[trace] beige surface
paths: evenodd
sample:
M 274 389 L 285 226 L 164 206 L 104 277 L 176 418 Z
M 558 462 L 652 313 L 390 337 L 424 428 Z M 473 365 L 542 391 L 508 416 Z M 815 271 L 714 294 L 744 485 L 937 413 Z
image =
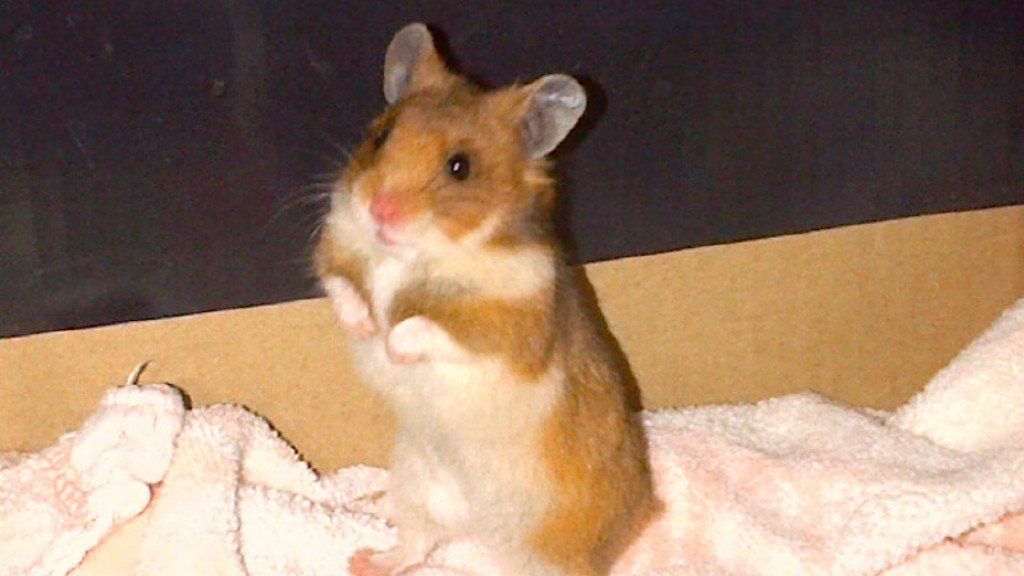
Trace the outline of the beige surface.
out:
M 1024 291 L 1024 206 L 1007 208 L 918 218 L 596 264 L 586 268 L 614 331 L 631 361 L 649 407 L 702 402 L 747 401 L 810 388 L 859 405 L 893 407 L 908 397 Z M 197 404 L 228 401 L 244 404 L 265 415 L 317 465 L 325 469 L 356 462 L 381 462 L 390 423 L 388 413 L 350 374 L 342 340 L 325 300 L 312 300 L 0 341 L 0 449 L 35 449 L 52 442 L 60 432 L 74 427 L 92 410 L 104 387 L 120 383 L 140 359 L 155 360 L 143 379 L 171 381 L 184 389 Z

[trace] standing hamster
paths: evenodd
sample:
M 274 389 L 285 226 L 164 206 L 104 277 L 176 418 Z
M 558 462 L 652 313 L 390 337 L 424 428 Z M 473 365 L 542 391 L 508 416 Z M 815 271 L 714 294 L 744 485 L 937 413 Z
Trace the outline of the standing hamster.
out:
M 437 53 L 427 27 L 413 23 L 395 34 L 384 59 L 384 94 L 389 106 L 376 120 L 336 184 L 314 259 L 319 277 L 351 339 L 353 355 L 363 377 L 393 405 L 398 418 L 384 512 L 398 529 L 400 545 L 387 551 L 362 550 L 348 561 L 353 574 L 393 575 L 420 564 L 442 542 L 460 536 L 481 536 L 493 547 L 510 575 L 602 575 L 655 508 L 642 434 L 627 405 L 626 386 L 608 344 L 583 302 L 577 280 L 563 263 L 552 223 L 554 188 L 546 156 L 563 140 L 585 110 L 586 93 L 572 77 L 551 74 L 528 84 L 486 91 L 448 69 Z

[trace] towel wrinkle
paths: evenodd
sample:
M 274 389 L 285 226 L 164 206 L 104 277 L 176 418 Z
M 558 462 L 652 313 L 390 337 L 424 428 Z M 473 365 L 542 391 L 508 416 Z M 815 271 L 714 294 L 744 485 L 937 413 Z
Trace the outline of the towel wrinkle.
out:
M 934 378 L 923 391 L 893 413 L 847 408 L 813 393 L 794 394 L 751 404 L 662 410 L 643 414 L 657 491 L 667 507 L 614 566 L 615 576 L 972 576 L 1024 575 L 1024 303 L 1021 299 Z M 137 557 L 126 575 L 305 576 L 346 575 L 347 558 L 359 547 L 383 549 L 396 543 L 396 533 L 381 516 L 376 500 L 387 484 L 387 471 L 359 465 L 320 477 L 266 421 L 237 405 L 217 405 L 185 411 L 180 393 L 168 385 L 127 385 L 109 390 L 85 425 L 35 454 L 0 454 L 0 575 L 67 575 L 87 553 L 101 557 L 106 537 L 139 525 Z M 498 575 L 485 540 L 463 539 L 444 546 L 412 574 L 417 576 Z

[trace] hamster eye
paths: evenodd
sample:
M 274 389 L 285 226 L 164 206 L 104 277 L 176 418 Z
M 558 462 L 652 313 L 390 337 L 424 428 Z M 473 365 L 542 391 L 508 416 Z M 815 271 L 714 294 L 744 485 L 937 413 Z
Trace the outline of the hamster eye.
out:
M 379 150 L 384 144 L 387 140 L 391 132 L 391 128 L 385 128 L 376 134 L 373 139 L 372 144 L 374 151 Z
M 468 155 L 463 152 L 457 152 L 448 158 L 446 165 L 447 172 L 455 179 L 459 181 L 464 181 L 470 176 L 470 163 Z

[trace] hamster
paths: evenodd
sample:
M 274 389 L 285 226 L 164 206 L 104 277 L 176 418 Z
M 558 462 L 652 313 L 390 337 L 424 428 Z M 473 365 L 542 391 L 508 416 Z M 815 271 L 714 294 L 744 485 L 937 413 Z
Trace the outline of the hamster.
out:
M 317 273 L 349 338 L 360 374 L 393 405 L 398 418 L 384 513 L 398 529 L 400 545 L 387 551 L 360 550 L 348 561 L 351 572 L 362 576 L 398 574 L 420 564 L 440 544 L 455 537 L 474 536 L 486 539 L 510 575 L 598 575 L 607 573 L 615 558 L 655 509 L 643 435 L 627 404 L 624 380 L 595 321 L 583 304 L 580 285 L 562 260 L 553 229 L 554 186 L 546 156 L 563 140 L 584 112 L 587 96 L 578 82 L 566 75 L 548 75 L 528 84 L 485 90 L 446 68 L 425 25 L 412 23 L 396 33 L 385 54 L 383 90 L 389 107 L 371 123 L 368 137 L 355 151 L 331 193 L 331 206 L 313 257 Z

